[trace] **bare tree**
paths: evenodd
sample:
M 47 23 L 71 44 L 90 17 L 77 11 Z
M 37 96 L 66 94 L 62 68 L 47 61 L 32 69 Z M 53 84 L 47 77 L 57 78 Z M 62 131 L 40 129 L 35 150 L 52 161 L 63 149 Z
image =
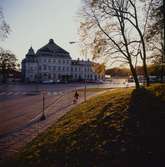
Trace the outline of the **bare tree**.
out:
M 104 56 L 108 55 L 110 57 L 115 61 L 121 61 L 129 64 L 131 71 L 135 81 L 137 87 L 139 87 L 139 83 L 137 78 L 136 69 L 137 62 L 139 57 L 141 58 L 143 65 L 144 73 L 148 86 L 149 84 L 149 79 L 147 69 L 147 65 L 146 61 L 147 57 L 146 53 L 145 38 L 144 36 L 146 31 L 146 27 L 148 19 L 148 14 L 150 10 L 150 5 L 151 1 L 145 1 L 139 0 L 138 3 L 134 0 L 84 0 L 83 14 L 85 21 L 81 25 L 80 29 L 86 29 L 86 31 L 81 34 L 83 38 L 88 35 L 91 41 L 92 37 L 92 33 L 95 37 L 92 44 L 93 47 L 93 53 L 96 58 L 100 55 Z M 144 12 L 138 15 L 138 11 L 142 4 L 145 8 L 145 12 Z M 143 13 L 146 14 L 141 18 L 141 17 Z
M 4 18 L 3 11 L 1 7 L 0 8 L 0 39 L 3 40 L 8 37 L 9 31 L 10 33 L 10 28 L 8 24 L 6 22 Z

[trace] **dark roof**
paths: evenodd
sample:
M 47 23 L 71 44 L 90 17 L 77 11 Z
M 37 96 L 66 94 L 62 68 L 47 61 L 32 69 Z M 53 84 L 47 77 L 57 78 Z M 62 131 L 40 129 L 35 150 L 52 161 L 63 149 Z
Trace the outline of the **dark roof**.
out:
M 54 43 L 53 39 L 50 39 L 48 44 L 47 44 L 38 50 L 36 54 L 38 55 L 42 55 L 42 54 L 54 56 L 63 57 L 67 57 L 69 56 L 70 58 L 69 53 L 70 52 L 68 52 L 56 44 Z
M 35 56 L 35 53 L 32 47 L 29 48 L 31 49 L 29 49 L 27 54 L 25 55 L 28 56 Z
M 72 60 L 71 63 L 73 65 L 83 65 L 79 63 L 81 62 L 78 60 Z

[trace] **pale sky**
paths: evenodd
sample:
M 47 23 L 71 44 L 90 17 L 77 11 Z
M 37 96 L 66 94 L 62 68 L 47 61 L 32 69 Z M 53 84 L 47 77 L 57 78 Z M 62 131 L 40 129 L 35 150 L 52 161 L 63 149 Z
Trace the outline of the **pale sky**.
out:
M 68 41 L 78 41 L 79 39 L 78 31 L 79 27 L 79 23 L 78 12 L 81 6 L 81 0 L 0 0 L 0 5 L 3 9 L 4 14 L 6 22 L 10 25 L 12 31 L 9 36 L 5 41 L 0 41 L 0 44 L 3 48 L 11 50 L 17 57 L 21 61 L 24 57 L 31 45 L 35 51 L 35 52 L 49 41 L 50 37 L 54 39 L 55 43 L 62 47 L 69 52 L 73 59 L 77 59 L 80 55 L 80 49 L 78 44 L 71 45 Z

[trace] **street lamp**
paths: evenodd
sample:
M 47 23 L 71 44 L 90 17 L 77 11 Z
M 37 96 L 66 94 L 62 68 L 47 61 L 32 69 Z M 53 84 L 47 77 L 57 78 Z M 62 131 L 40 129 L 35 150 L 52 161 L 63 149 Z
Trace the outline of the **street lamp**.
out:
M 87 50 L 86 47 L 84 51 L 83 51 L 85 59 L 85 69 L 84 73 L 85 71 L 84 76 L 84 102 L 86 102 L 86 98 L 87 86 L 86 74 L 88 73 L 86 73 L 87 69 Z M 73 44 L 80 43 L 75 41 L 70 41 L 69 44 Z

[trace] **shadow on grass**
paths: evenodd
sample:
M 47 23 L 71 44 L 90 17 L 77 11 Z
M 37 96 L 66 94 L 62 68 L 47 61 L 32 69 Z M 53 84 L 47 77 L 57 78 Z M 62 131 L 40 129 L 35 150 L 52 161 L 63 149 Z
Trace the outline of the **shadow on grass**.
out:
M 80 127 L 79 129 L 69 136 L 62 139 L 58 146 L 59 149 L 64 148 L 60 151 L 65 150 L 65 145 L 68 148 L 64 155 L 67 157 L 66 162 L 71 166 L 74 164 L 79 164 L 79 166 L 91 166 L 104 167 L 108 166 L 119 167 L 163 167 L 165 161 L 164 157 L 165 153 L 165 136 L 164 132 L 165 128 L 165 103 L 151 91 L 141 88 L 133 91 L 129 99 L 128 106 L 124 103 L 127 103 L 126 97 L 120 98 L 115 105 L 110 102 L 102 108 L 102 110 L 95 120 L 88 123 Z M 113 111 L 110 109 L 114 107 Z M 62 144 L 60 147 L 60 143 Z
M 128 111 L 128 116 L 129 118 L 125 126 L 127 127 L 131 135 L 132 140 L 129 144 L 129 152 L 128 157 L 129 155 L 130 160 L 134 166 L 145 166 L 160 167 L 165 165 L 165 158 L 164 160 L 165 152 L 165 103 L 160 97 L 154 96 L 156 95 L 152 92 L 146 89 L 142 88 L 136 90 L 133 90 L 130 102 L 130 107 Z

